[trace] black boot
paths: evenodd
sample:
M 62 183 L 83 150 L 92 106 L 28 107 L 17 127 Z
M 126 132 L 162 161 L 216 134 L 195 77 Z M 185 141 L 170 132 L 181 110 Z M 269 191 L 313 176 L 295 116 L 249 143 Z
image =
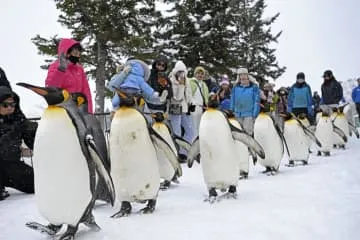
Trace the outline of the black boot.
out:
M 132 209 L 130 202 L 124 201 L 121 203 L 121 207 L 120 211 L 111 216 L 113 218 L 118 218 L 126 216 L 130 214 Z
M 147 206 L 139 211 L 142 213 L 147 214 L 153 213 L 155 209 L 156 204 L 156 200 L 155 199 L 152 199 L 148 200 Z

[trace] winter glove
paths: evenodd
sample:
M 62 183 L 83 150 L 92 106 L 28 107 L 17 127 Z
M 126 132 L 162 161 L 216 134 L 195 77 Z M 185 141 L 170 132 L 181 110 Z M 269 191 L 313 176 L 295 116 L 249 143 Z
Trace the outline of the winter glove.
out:
M 195 111 L 196 107 L 196 105 L 191 104 L 188 106 L 188 110 L 187 115 L 190 115 L 190 113 Z
M 66 58 L 65 54 L 66 53 L 62 52 L 59 57 L 59 59 L 58 57 L 59 63 L 58 70 L 62 72 L 65 72 L 69 62 Z

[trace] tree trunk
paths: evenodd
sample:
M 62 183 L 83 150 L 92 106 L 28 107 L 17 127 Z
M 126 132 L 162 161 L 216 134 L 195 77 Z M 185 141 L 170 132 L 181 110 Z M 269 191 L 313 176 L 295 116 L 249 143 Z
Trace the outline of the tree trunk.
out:
M 101 42 L 97 42 L 97 59 L 96 80 L 96 85 L 95 106 L 95 113 L 103 113 L 104 111 L 105 88 L 106 72 L 105 66 L 106 64 L 106 45 Z M 102 128 L 104 127 L 104 116 L 100 115 L 98 118 L 101 124 Z

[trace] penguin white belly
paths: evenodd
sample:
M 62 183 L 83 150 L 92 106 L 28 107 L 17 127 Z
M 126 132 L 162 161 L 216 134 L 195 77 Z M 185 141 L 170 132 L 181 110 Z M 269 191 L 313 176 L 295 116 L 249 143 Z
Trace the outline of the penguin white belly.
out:
M 348 104 L 348 105 L 344 107 L 344 111 L 343 111 L 346 118 L 348 122 L 348 123 L 352 123 L 350 124 L 355 125 L 354 121 L 353 110 L 352 111 L 353 107 L 353 104 L 352 103 Z M 349 133 L 349 136 L 352 131 L 349 125 L 348 135 Z
M 166 180 L 171 181 L 175 174 L 175 171 L 173 167 L 163 151 L 163 150 L 159 149 L 157 150 L 158 154 L 157 155 L 159 164 L 159 168 L 160 176 L 161 178 Z M 169 131 L 166 125 L 162 123 L 154 123 L 152 127 L 171 147 L 173 151 L 177 154 L 177 150 L 174 143 Z
M 259 163 L 265 167 L 272 167 L 278 169 L 279 166 L 284 153 L 284 147 L 283 143 L 274 126 L 273 122 L 270 117 L 264 114 L 260 114 L 256 119 L 254 126 L 254 137 L 257 142 L 263 147 L 265 154 L 265 159 L 260 158 L 258 159 Z
M 302 119 L 300 120 L 304 126 L 310 130 L 311 129 L 309 129 L 311 125 L 307 118 Z M 307 139 L 308 147 L 308 152 L 311 147 L 313 142 L 312 141 L 310 137 L 306 136 L 306 134 L 304 133 Z
M 64 109 L 46 109 L 42 117 L 37 130 L 34 146 L 34 154 L 33 161 L 35 184 L 35 198 L 40 212 L 51 224 L 69 224 L 75 226 L 79 221 L 92 198 L 90 187 L 90 176 L 87 161 L 81 150 L 76 130 L 71 120 Z
M 205 182 L 209 188 L 223 189 L 227 188 L 231 185 L 237 185 L 239 173 L 239 162 L 234 150 L 235 145 L 227 120 L 221 112 L 216 110 L 208 110 L 203 114 L 200 122 L 199 133 L 201 164 Z
M 335 119 L 334 121 L 334 125 L 342 130 L 345 134 L 348 139 L 349 135 L 349 126 L 346 117 L 343 115 L 338 115 Z M 345 145 L 345 141 L 337 134 L 333 132 L 334 140 L 334 144 Z
M 318 139 L 320 142 L 322 146 L 322 147 L 318 149 L 323 152 L 330 152 L 333 146 L 333 127 L 332 122 L 330 117 L 322 116 L 319 120 L 319 121 L 316 127 L 315 135 Z
M 304 131 L 297 121 L 293 119 L 286 121 L 284 127 L 284 136 L 288 146 L 289 152 L 290 153 L 289 160 L 298 161 L 303 161 L 303 160 L 307 161 L 309 157 L 309 139 L 304 132 Z
M 116 112 L 112 121 L 110 135 L 110 148 L 111 170 L 111 174 L 114 183 L 117 200 L 122 201 L 142 201 L 156 198 L 160 185 L 160 177 L 157 157 L 155 149 L 150 137 L 147 124 L 144 117 L 137 111 L 131 108 L 120 109 Z
M 248 173 L 249 171 L 249 153 L 248 148 L 245 144 L 241 143 L 243 142 L 235 141 L 235 147 L 234 147 L 239 163 L 239 170 Z M 232 118 L 228 120 L 232 125 L 239 129 L 242 129 L 241 126 L 236 119 Z
M 319 121 L 322 116 L 322 112 L 318 112 L 316 115 L 316 123 L 318 124 Z

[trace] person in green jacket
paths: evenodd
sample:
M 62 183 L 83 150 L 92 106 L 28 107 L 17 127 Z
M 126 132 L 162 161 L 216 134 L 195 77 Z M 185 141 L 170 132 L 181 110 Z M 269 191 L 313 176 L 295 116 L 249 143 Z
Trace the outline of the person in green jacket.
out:
M 195 111 L 191 112 L 192 119 L 194 127 L 193 129 L 194 131 L 194 135 L 198 137 L 199 131 L 199 126 L 201 117 L 204 110 L 205 110 L 207 105 L 207 101 L 209 97 L 209 91 L 207 86 L 205 82 L 204 81 L 206 72 L 204 68 L 200 66 L 199 66 L 195 68 L 194 73 L 194 77 L 190 79 L 190 85 L 192 96 L 192 102 L 195 106 Z

